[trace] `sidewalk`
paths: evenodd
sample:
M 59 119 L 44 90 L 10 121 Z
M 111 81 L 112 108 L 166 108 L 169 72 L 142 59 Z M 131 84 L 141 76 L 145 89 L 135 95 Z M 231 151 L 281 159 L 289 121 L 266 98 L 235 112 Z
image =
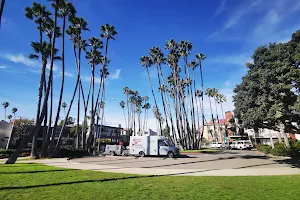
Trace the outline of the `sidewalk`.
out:
M 165 169 L 159 168 L 126 168 L 107 165 L 102 165 L 87 163 L 81 163 L 74 161 L 67 161 L 66 158 L 59 158 L 55 159 L 35 160 L 29 160 L 19 161 L 19 163 L 39 163 L 51 166 L 66 168 L 86 170 L 100 171 L 104 172 L 123 173 L 131 174 L 148 175 L 161 175 L 184 176 L 254 176 L 277 175 L 291 175 L 300 174 L 300 169 L 298 168 L 287 167 L 273 168 L 254 168 L 232 169 L 173 169 L 163 168 Z

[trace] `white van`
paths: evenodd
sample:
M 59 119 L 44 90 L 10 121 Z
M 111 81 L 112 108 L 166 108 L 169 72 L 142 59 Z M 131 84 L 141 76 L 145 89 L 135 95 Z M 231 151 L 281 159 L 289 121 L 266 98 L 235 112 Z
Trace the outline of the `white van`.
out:
M 167 156 L 171 158 L 179 155 L 179 149 L 175 146 L 172 143 L 167 137 L 161 136 L 131 136 L 130 139 L 130 143 L 129 147 L 130 151 L 130 155 L 138 156 L 143 157 L 149 155 L 156 156 L 160 156 L 162 155 Z

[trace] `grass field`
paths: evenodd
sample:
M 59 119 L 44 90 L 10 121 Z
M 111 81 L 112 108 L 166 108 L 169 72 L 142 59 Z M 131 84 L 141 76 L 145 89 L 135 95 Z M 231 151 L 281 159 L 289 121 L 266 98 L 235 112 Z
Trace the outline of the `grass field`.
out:
M 53 199 L 57 200 L 64 199 L 79 199 L 81 200 L 88 199 L 151 199 L 155 200 L 162 199 L 226 199 L 270 199 L 274 200 L 278 199 L 299 199 L 300 193 L 299 187 L 300 183 L 300 176 L 277 176 L 255 177 L 170 177 L 166 176 L 154 177 L 144 177 L 132 175 L 118 174 L 79 170 L 64 169 L 34 164 L 24 164 L 6 165 L 0 164 L 0 200 L 11 199 L 15 200 L 20 199 Z

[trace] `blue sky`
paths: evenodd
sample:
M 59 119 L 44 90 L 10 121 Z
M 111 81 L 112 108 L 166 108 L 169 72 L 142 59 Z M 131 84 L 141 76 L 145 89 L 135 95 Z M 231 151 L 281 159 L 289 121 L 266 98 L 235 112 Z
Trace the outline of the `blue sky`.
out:
M 156 46 L 163 47 L 166 41 L 174 37 L 177 41 L 188 40 L 193 43 L 192 55 L 203 51 L 207 57 L 203 65 L 204 73 L 205 88 L 214 87 L 227 96 L 228 101 L 224 106 L 225 110 L 233 110 L 232 95 L 232 88 L 241 81 L 241 77 L 246 74 L 245 62 L 251 61 L 251 55 L 258 46 L 267 44 L 271 42 L 284 42 L 288 41 L 292 33 L 300 27 L 300 0 L 221 0 L 202 1 L 156 0 L 149 1 L 131 0 L 88 0 L 84 1 L 74 0 L 72 2 L 76 7 L 78 15 L 84 17 L 88 22 L 91 32 L 85 33 L 84 37 L 99 36 L 99 29 L 101 25 L 108 23 L 115 26 L 118 33 L 116 40 L 110 43 L 108 56 L 111 61 L 109 67 L 110 75 L 107 82 L 106 97 L 117 100 L 106 100 L 106 124 L 124 124 L 122 112 L 119 106 L 119 102 L 126 99 L 122 91 L 125 86 L 139 91 L 142 96 L 147 95 L 151 98 L 146 72 L 139 64 L 139 58 L 149 52 L 149 48 Z M 9 109 L 17 107 L 19 116 L 34 118 L 35 115 L 40 65 L 39 61 L 28 60 L 28 56 L 32 51 L 29 41 L 36 41 L 39 35 L 34 23 L 24 17 L 24 6 L 31 6 L 31 1 L 10 0 L 6 2 L 0 34 L 0 102 L 9 101 L 11 105 Z M 66 86 L 64 100 L 69 103 L 75 83 L 75 69 L 71 43 L 68 40 L 66 48 Z M 60 62 L 55 62 L 55 106 L 57 106 L 60 77 Z M 88 89 L 88 84 L 90 69 L 89 65 L 83 60 L 82 67 L 82 78 L 84 82 L 84 88 Z M 150 110 L 150 127 L 155 129 L 155 121 Z M 209 114 L 208 99 L 205 100 L 206 113 Z M 70 114 L 75 117 L 76 105 Z M 150 70 L 151 77 L 155 79 L 155 72 Z M 3 119 L 3 109 L 0 109 L 0 118 Z M 42 4 L 49 5 L 47 1 L 37 1 Z

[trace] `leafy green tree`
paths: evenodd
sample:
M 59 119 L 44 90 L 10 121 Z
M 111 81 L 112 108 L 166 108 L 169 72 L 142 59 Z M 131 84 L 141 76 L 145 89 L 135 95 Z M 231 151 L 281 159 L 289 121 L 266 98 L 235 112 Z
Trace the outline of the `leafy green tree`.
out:
M 247 63 L 248 70 L 247 74 L 243 79 L 242 83 L 237 86 L 234 91 L 236 93 L 234 97 L 235 107 L 235 111 L 234 112 L 237 118 L 241 119 L 244 127 L 254 129 L 255 135 L 257 135 L 259 128 L 267 128 L 275 130 L 279 130 L 279 142 L 281 142 L 281 137 L 283 137 L 286 146 L 289 147 L 289 144 L 286 132 L 292 129 L 297 130 L 297 127 L 292 126 L 292 122 L 298 122 L 300 116 L 294 112 L 297 106 L 298 93 L 299 89 L 299 78 L 300 76 L 298 68 L 299 64 L 297 58 L 297 49 L 298 45 L 293 44 L 297 37 L 294 33 L 292 39 L 289 43 L 272 43 L 267 46 L 263 46 L 256 49 L 253 56 L 253 63 Z

